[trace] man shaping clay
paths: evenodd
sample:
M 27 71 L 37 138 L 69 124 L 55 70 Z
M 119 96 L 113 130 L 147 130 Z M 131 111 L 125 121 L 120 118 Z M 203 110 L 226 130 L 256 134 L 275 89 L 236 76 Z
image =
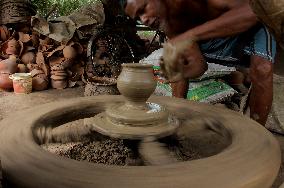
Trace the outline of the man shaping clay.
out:
M 188 79 L 197 77 L 203 74 L 207 68 L 206 62 L 222 63 L 228 66 L 246 66 L 250 68 L 250 78 L 252 83 L 252 87 L 249 104 L 252 118 L 264 125 L 271 107 L 272 102 L 273 82 L 273 60 L 275 55 L 276 47 L 275 42 L 265 27 L 259 24 L 256 16 L 251 9 L 249 5 L 249 0 L 127 0 L 125 10 L 128 15 L 133 18 L 139 18 L 146 25 L 164 31 L 170 40 L 166 46 L 175 47 L 176 50 L 169 50 L 169 53 L 164 53 L 164 68 L 165 74 L 170 80 L 179 81 L 172 85 L 173 92 L 173 96 L 178 97 L 185 97 L 188 89 Z M 174 54 L 168 54 L 174 51 Z M 174 57 L 172 59 L 167 57 Z

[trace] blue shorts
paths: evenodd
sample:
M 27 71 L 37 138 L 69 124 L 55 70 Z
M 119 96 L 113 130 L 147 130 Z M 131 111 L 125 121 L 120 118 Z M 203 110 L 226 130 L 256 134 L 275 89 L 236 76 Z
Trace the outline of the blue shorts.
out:
M 225 65 L 230 66 L 249 66 L 249 56 L 253 55 L 262 57 L 274 63 L 274 59 L 276 52 L 276 43 L 273 36 L 269 32 L 264 26 L 260 25 L 253 28 L 239 35 L 232 37 L 216 39 L 208 40 L 210 41 L 205 41 L 200 43 L 200 48 L 207 61 L 210 62 L 218 63 L 218 61 Z

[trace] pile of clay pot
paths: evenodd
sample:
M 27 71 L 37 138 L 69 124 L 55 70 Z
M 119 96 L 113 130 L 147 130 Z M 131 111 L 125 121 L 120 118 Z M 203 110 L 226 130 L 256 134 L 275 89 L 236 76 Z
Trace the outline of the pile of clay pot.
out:
M 30 31 L 29 28 L 25 28 L 18 31 L 8 30 L 8 28 L 4 26 L 0 26 L 0 88 L 4 90 L 12 90 L 13 86 L 12 80 L 8 78 L 11 74 L 18 73 L 25 73 L 30 72 L 32 76 L 32 84 L 33 90 L 39 91 L 47 89 L 50 87 L 57 89 L 63 89 L 69 87 L 73 87 L 76 85 L 82 85 L 84 84 L 82 80 L 83 77 L 85 64 L 83 59 L 85 51 L 82 45 L 78 42 L 71 41 L 63 45 L 47 37 L 40 35 L 34 31 Z

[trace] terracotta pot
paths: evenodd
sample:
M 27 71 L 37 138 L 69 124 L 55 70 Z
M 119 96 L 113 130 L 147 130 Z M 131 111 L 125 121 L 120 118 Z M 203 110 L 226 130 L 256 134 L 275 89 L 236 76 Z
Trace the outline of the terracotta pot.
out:
M 77 56 L 77 52 L 76 52 L 75 48 L 74 48 L 71 46 L 66 46 L 63 50 L 63 54 L 65 58 L 70 59 L 72 59 L 76 57 Z
M 14 93 L 19 94 L 28 94 L 32 92 L 32 78 L 31 73 L 16 73 L 9 76 L 10 79 L 13 80 L 13 85 Z
M 7 27 L 3 25 L 3 26 L 0 27 L 0 40 L 2 41 L 6 41 L 9 37 L 9 31 Z
M 19 43 L 19 42 L 14 39 L 10 39 L 12 40 L 8 41 L 7 45 L 6 54 L 11 55 L 17 55 L 19 54 L 21 49 L 20 49 L 21 47 Z
M 48 81 L 45 75 L 43 74 L 39 74 L 35 76 L 32 79 L 33 90 L 39 91 L 46 90 L 48 87 Z
M 34 70 L 30 70 L 32 71 L 30 72 L 32 76 L 33 77 L 39 75 L 44 74 L 44 71 L 43 70 L 33 69 Z
M 10 73 L 12 74 L 17 72 L 18 70 L 17 58 L 13 55 L 9 56 L 9 58 L 0 62 L 0 70 L 1 72 Z
M 152 65 L 144 64 L 122 64 L 123 69 L 117 80 L 117 86 L 121 94 L 128 99 L 130 103 L 141 103 L 144 105 L 147 100 L 151 95 L 154 91 L 157 83 L 154 78 Z
M 28 69 L 26 65 L 24 64 L 18 64 L 18 72 L 20 73 L 24 73 L 28 72 Z
M 0 73 L 0 88 L 3 89 L 7 90 L 8 89 L 12 89 L 13 87 L 13 81 L 9 78 L 10 74 L 4 73 Z
M 23 54 L 21 58 L 22 63 L 27 65 L 27 64 L 31 63 L 32 64 L 36 63 L 36 57 L 34 52 L 27 52 Z
M 62 76 L 66 77 L 68 75 L 66 71 L 51 71 L 51 74 L 54 75 L 58 76 Z
M 51 77 L 50 78 L 54 80 L 66 80 L 66 74 L 65 76 L 55 75 L 51 75 Z
M 67 87 L 68 83 L 66 80 L 55 80 L 51 79 L 51 84 L 52 88 L 57 89 L 63 89 Z

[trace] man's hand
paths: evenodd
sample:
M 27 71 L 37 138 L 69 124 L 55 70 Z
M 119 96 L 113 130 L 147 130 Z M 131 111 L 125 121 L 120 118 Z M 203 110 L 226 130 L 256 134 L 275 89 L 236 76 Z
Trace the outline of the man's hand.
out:
M 190 79 L 200 77 L 207 69 L 207 65 L 197 43 L 194 40 L 189 39 L 179 42 L 173 42 L 174 40 L 164 44 L 163 56 L 160 63 L 162 74 L 169 82 L 176 82 L 182 79 L 186 78 Z

